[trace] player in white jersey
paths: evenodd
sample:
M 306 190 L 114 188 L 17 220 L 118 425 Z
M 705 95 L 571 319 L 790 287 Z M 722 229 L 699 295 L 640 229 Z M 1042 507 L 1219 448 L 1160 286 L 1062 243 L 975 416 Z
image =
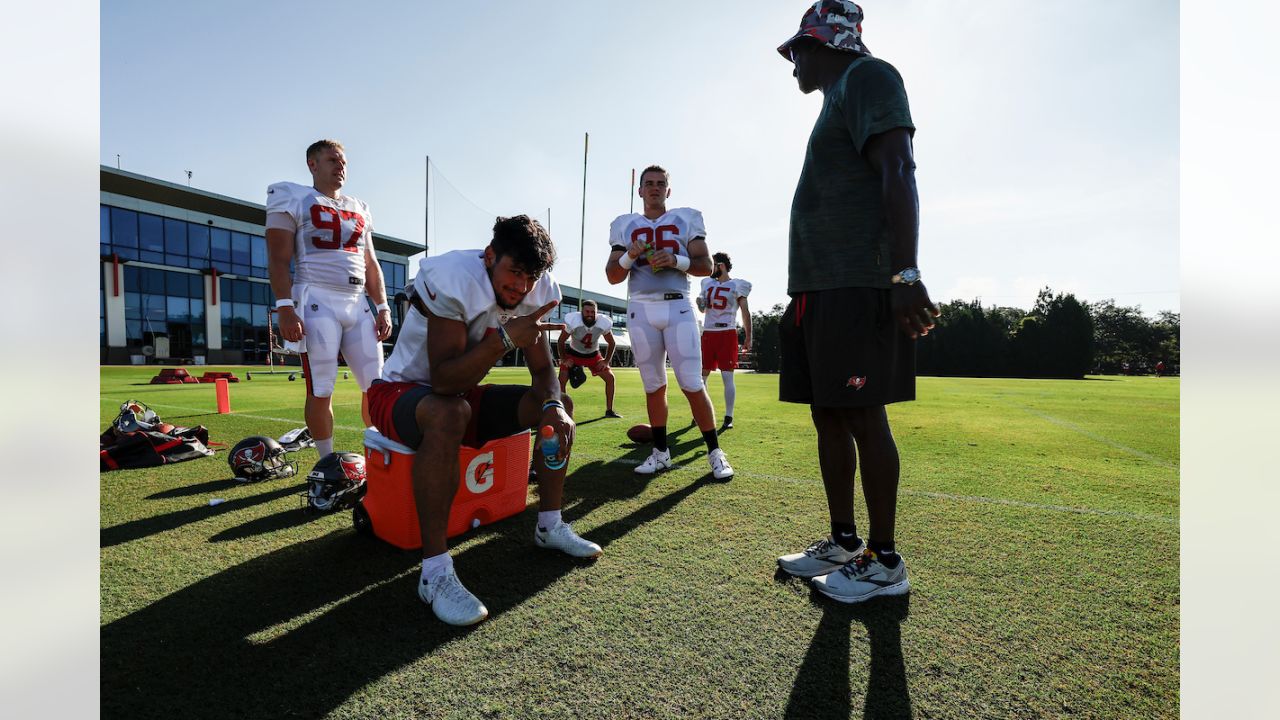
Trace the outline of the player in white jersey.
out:
M 670 190 L 667 170 L 655 165 L 641 172 L 639 194 L 643 201 L 643 213 L 621 215 L 611 223 L 610 234 L 611 253 L 605 271 L 611 285 L 628 280 L 629 314 L 628 331 L 646 394 L 647 413 L 653 430 L 654 446 L 651 456 L 634 471 L 647 476 L 672 466 L 666 433 L 668 415 L 666 361 L 669 355 L 678 384 L 688 400 L 695 421 L 707 444 L 709 460 L 715 479 L 729 479 L 734 473 L 718 443 L 713 407 L 702 376 L 698 328 L 690 297 L 689 275 L 708 276 L 712 271 L 701 212 L 691 208 L 666 209 Z
M 524 215 L 497 219 L 491 244 L 482 250 L 457 251 L 423 259 L 409 292 L 411 305 L 381 379 L 370 389 L 370 407 L 377 430 L 390 439 L 417 449 L 412 474 L 424 556 L 417 593 L 442 621 L 456 625 L 471 625 L 486 618 L 488 610 L 457 578 L 447 546 L 447 524 L 459 477 L 458 456 L 461 444 L 473 447 L 532 428 L 552 426 L 559 441 L 559 460 L 567 460 L 575 434 L 571 400 L 561 393 L 543 323 L 539 322 L 562 298 L 559 287 L 549 271 L 556 257 L 550 238 L 538 222 Z M 601 546 L 580 537 L 560 518 L 566 465 L 549 471 L 541 451 L 534 453 L 534 468 L 538 478 L 539 514 L 533 543 L 583 559 L 601 555 Z M 499 360 L 516 348 L 523 349 L 533 386 L 479 384 Z
M 744 330 L 743 350 L 749 351 L 752 344 L 752 325 L 747 300 L 752 285 L 745 280 L 730 278 L 732 263 L 727 253 L 717 252 L 712 257 L 715 270 L 710 278 L 703 278 L 697 302 L 699 309 L 705 312 L 701 345 L 702 355 L 702 373 L 705 380 L 712 370 L 719 369 L 724 384 L 725 414 L 721 432 L 732 428 L 736 393 L 734 373 L 738 365 L 739 347 L 736 325 L 736 315 L 740 309 Z
M 381 373 L 383 361 L 382 343 L 391 333 L 391 317 L 382 272 L 372 245 L 373 220 L 367 204 L 340 192 L 346 178 L 346 160 L 342 144 L 332 140 L 320 140 L 308 147 L 306 157 L 312 180 L 311 187 L 283 181 L 269 186 L 267 195 L 266 238 L 269 254 L 269 275 L 279 314 L 280 335 L 289 343 L 299 343 L 307 391 L 303 416 L 321 457 L 333 452 L 333 417 L 331 399 L 336 380 L 339 351 L 354 374 L 362 393 L 362 416 L 369 425 L 367 389 Z M 369 310 L 366 295 L 376 304 L 376 315 Z M 295 267 L 292 279 L 289 268 L 291 260 Z
M 587 300 L 582 303 L 582 311 L 567 314 L 564 319 L 565 328 L 559 336 L 558 347 L 560 358 L 559 382 L 563 393 L 570 376 L 571 370 L 576 367 L 590 369 L 593 375 L 601 377 L 605 385 L 606 403 L 606 418 L 622 418 L 614 409 L 615 380 L 610 365 L 616 346 L 612 331 L 612 319 L 606 315 L 599 315 L 597 303 L 593 300 Z M 602 356 L 598 348 L 601 338 L 607 343 L 607 354 Z M 583 373 L 575 383 L 579 384 L 586 378 Z

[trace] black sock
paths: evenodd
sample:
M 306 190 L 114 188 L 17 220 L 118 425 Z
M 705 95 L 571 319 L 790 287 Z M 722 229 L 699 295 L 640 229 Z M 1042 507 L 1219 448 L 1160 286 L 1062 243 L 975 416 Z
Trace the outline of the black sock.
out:
M 835 542 L 848 551 L 853 551 L 858 549 L 862 544 L 860 539 L 857 534 L 855 523 L 842 523 L 833 521 L 831 524 L 831 536 Z
M 900 557 L 896 552 L 894 541 L 883 542 L 885 541 L 868 540 L 868 547 L 886 567 L 892 568 L 896 567 L 900 561 Z
M 660 451 L 665 451 L 668 449 L 667 438 L 667 430 L 666 426 L 652 426 L 654 448 Z
M 707 446 L 709 453 L 719 448 L 718 441 L 718 437 L 715 429 L 704 431 L 703 430 L 702 435 Z

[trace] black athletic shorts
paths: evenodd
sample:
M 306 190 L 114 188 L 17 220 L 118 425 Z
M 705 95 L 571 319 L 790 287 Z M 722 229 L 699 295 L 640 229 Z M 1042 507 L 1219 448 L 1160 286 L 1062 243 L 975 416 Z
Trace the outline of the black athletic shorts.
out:
M 530 387 L 517 385 L 479 385 L 463 395 L 471 410 L 470 420 L 461 444 L 471 447 L 480 447 L 489 441 L 509 436 L 529 428 L 519 423 L 519 403 Z M 422 432 L 416 421 L 416 408 L 421 399 L 432 392 L 431 386 L 414 383 L 390 383 L 378 380 L 370 388 L 370 413 L 378 430 L 386 437 L 415 449 L 422 444 Z
M 785 312 L 779 327 L 781 361 L 779 391 L 780 400 L 824 407 L 868 407 L 915 399 L 915 341 L 901 331 L 892 316 L 890 290 L 870 288 L 842 288 L 795 294 Z

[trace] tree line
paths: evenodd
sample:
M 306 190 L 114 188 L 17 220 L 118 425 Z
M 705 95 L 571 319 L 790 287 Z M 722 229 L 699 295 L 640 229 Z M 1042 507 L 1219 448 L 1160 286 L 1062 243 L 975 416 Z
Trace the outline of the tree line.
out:
M 1070 293 L 1056 293 L 1045 287 L 1030 311 L 1011 307 L 983 307 L 979 300 L 943 302 L 937 326 L 917 342 L 917 371 L 920 375 L 1003 377 L 1081 378 L 1087 374 L 1153 374 L 1160 363 L 1163 374 L 1179 373 L 1180 314 L 1164 311 L 1150 319 L 1137 307 L 1118 306 L 1113 299 L 1084 304 Z M 760 372 L 779 372 L 778 326 L 785 307 L 776 304 L 771 310 L 753 314 L 755 369 Z

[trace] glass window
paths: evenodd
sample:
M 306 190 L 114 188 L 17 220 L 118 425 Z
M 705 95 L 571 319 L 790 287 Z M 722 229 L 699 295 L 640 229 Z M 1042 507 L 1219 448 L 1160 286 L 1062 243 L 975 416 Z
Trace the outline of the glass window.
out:
M 123 268 L 123 275 L 124 287 L 126 291 L 132 291 L 136 292 L 141 290 L 140 268 L 126 264 Z
M 188 251 L 187 232 L 187 223 L 181 220 L 165 219 L 164 224 L 165 247 L 166 253 L 186 256 Z
M 110 208 L 104 205 L 100 207 L 100 244 L 110 244 L 111 240 L 110 231 Z
M 225 300 L 219 303 L 221 310 L 221 317 L 224 328 L 228 325 L 232 317 L 231 310 L 231 303 Z
M 117 208 L 111 208 L 112 245 L 130 248 L 138 248 L 138 216 L 134 211 Z
M 232 283 L 232 292 L 231 299 L 237 303 L 247 303 L 251 302 L 251 294 L 250 283 L 245 280 L 235 280 L 230 282 Z
M 249 236 L 245 233 L 233 232 L 231 235 L 231 259 L 234 264 L 250 265 L 252 261 Z
M 235 302 L 232 307 L 233 322 L 246 325 L 250 323 L 252 311 L 252 307 L 249 303 Z
M 163 253 L 143 250 L 139 254 L 139 259 L 145 262 L 150 262 L 160 264 L 164 264 L 165 261 L 165 257 Z
M 207 260 L 209 256 L 210 233 L 208 227 L 202 225 L 188 224 L 188 254 L 192 259 Z M 190 267 L 206 267 L 203 263 L 200 265 L 193 265 Z
M 154 323 L 165 323 L 167 314 L 166 298 L 162 295 L 144 295 L 144 319 Z
M 251 301 L 256 304 L 267 304 L 270 302 L 269 297 L 270 293 L 268 285 L 263 283 L 251 283 Z
M 213 261 L 209 264 L 221 273 L 232 274 L 232 267 L 229 262 L 221 261 Z
M 256 268 L 266 268 L 268 259 L 265 238 L 260 236 L 251 236 L 251 259 L 252 265 Z
M 251 269 L 249 265 L 231 264 L 231 273 L 241 276 L 248 277 L 251 273 Z
M 267 279 L 269 275 L 266 269 L 262 267 L 255 266 L 251 268 L 251 276 L 258 278 Z
M 203 325 L 205 321 L 205 307 L 203 301 L 199 300 L 190 300 L 190 312 L 191 320 L 200 324 Z
M 162 253 L 165 249 L 163 222 L 162 218 L 141 212 L 138 216 L 139 245 L 142 250 Z
M 172 322 L 190 322 L 190 300 L 185 297 L 181 297 L 167 296 L 167 319 Z
M 267 305 L 251 305 L 252 309 L 252 317 L 253 325 L 257 327 L 267 327 Z
M 203 299 L 204 295 L 204 275 L 191 274 L 186 276 L 188 279 L 188 296 L 192 298 Z
M 141 320 L 127 320 L 125 324 L 126 334 L 126 339 L 129 344 L 140 344 L 142 339 L 142 324 Z
M 140 268 L 142 279 L 142 291 L 147 294 L 151 294 L 164 295 L 166 290 L 165 285 L 165 272 L 161 270 L 148 268 Z
M 125 292 L 125 317 L 129 320 L 140 320 L 142 316 L 142 305 L 141 294 L 136 292 Z
M 227 263 L 231 262 L 231 233 L 227 230 L 213 227 L 210 231 L 211 254 L 210 256 L 212 260 Z
M 166 280 L 166 287 L 165 294 L 172 296 L 179 296 L 184 298 L 188 297 L 189 282 L 187 278 L 190 277 L 184 273 L 170 272 L 165 272 Z

